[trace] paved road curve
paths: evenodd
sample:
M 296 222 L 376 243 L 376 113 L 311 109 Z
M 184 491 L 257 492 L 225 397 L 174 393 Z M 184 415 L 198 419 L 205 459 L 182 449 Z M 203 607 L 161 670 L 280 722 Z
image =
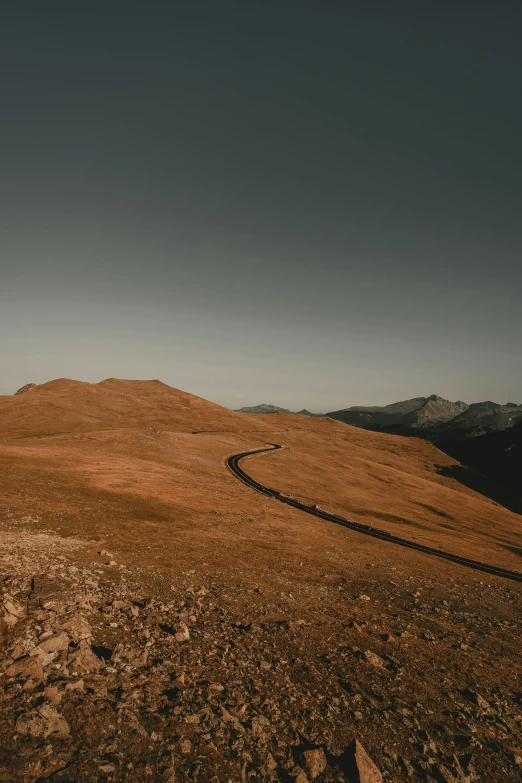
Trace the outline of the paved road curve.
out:
M 277 444 L 271 444 L 269 448 L 246 452 L 234 455 L 228 458 L 227 465 L 234 475 L 250 487 L 266 495 L 295 508 L 320 518 L 340 525 L 363 534 L 447 560 L 469 568 L 522 583 L 522 573 L 498 567 L 453 554 L 399 537 L 374 527 L 351 521 L 340 516 L 323 511 L 313 506 L 309 506 L 294 499 L 282 495 L 276 490 L 267 487 L 254 480 L 239 465 L 240 461 L 245 457 L 285 448 Z

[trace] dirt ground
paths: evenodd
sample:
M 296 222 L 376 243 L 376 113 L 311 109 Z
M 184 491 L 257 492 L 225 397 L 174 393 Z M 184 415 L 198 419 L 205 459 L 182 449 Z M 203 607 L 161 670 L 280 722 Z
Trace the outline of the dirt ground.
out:
M 521 571 L 520 518 L 452 477 L 457 463 L 425 442 L 366 432 L 333 421 L 299 416 L 237 414 L 158 383 L 110 381 L 98 385 L 56 380 L 17 397 L 0 398 L 0 556 L 4 613 L 0 628 L 0 780 L 9 781 L 297 781 L 489 781 L 507 783 L 522 780 L 520 629 L 521 585 L 485 575 L 349 531 L 268 499 L 240 483 L 225 467 L 228 455 L 278 442 L 286 447 L 279 452 L 247 458 L 242 465 L 255 479 L 302 500 L 417 541 Z

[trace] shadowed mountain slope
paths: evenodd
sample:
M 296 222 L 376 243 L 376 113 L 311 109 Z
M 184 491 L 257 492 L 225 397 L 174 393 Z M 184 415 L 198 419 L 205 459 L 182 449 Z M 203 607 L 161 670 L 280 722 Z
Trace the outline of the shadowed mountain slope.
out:
M 517 512 L 522 514 L 522 420 L 513 426 L 503 430 L 491 431 L 466 440 L 460 439 L 447 440 L 441 441 L 438 445 L 440 449 L 460 462 L 493 480 L 496 488 L 500 493 L 496 497 L 503 498 L 503 502 Z

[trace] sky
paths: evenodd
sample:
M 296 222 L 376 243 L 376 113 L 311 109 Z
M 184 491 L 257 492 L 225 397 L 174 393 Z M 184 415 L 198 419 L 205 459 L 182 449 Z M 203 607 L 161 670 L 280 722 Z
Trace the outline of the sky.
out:
M 4 3 L 0 12 L 0 394 L 10 394 L 26 383 L 67 377 L 96 382 L 108 377 L 153 378 L 232 408 L 265 403 L 323 412 L 359 404 L 380 404 L 435 393 L 450 399 L 522 402 L 522 46 L 522 3 L 512 1 L 368 2 L 154 2 L 50 2 Z

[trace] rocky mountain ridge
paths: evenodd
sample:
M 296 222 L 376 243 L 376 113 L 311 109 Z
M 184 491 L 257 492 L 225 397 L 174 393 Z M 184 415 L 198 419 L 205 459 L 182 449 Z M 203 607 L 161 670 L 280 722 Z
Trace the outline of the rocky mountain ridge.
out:
M 453 402 L 435 394 L 425 397 L 421 396 L 381 406 L 354 406 L 321 414 L 314 414 L 306 409 L 296 412 L 300 415 L 317 416 L 323 415 L 359 428 L 404 435 L 413 434 L 437 442 L 449 438 L 464 439 L 510 428 L 522 419 L 522 405 L 510 402 L 504 404 L 488 401 L 469 403 L 460 400 Z M 242 408 L 235 412 L 251 414 L 282 413 L 296 413 L 273 404 L 261 404 L 256 406 Z
M 444 438 L 447 430 L 459 430 L 463 438 L 513 426 L 522 416 L 522 406 L 512 403 L 500 404 L 489 400 L 470 404 L 462 401 L 452 402 L 434 394 L 427 397 L 418 397 L 384 406 L 356 406 L 327 413 L 327 416 L 351 425 L 373 430 L 393 432 L 397 434 L 409 434 L 404 430 L 413 429 L 431 429 L 430 439 Z
M 259 404 L 259 405 L 248 407 L 242 407 L 235 412 L 242 413 L 252 414 L 267 413 L 292 413 L 294 412 L 276 405 L 268 404 Z

